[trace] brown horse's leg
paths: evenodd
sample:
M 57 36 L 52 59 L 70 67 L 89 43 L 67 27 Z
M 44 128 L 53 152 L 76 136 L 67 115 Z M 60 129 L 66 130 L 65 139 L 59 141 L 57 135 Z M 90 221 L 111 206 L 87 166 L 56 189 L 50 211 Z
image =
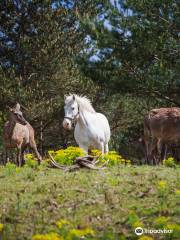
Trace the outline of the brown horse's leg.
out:
M 22 158 L 21 162 L 22 160 L 22 165 L 26 164 L 25 163 L 24 154 L 24 152 L 27 147 L 27 145 L 24 145 L 21 149 L 21 160 Z
M 19 167 L 21 167 L 22 164 L 21 159 L 22 161 L 21 156 L 21 148 L 19 145 L 17 148 L 17 162 Z
M 37 149 L 37 148 L 36 144 L 34 140 L 31 140 L 30 145 L 30 146 L 33 150 L 38 160 L 39 165 L 42 160 L 42 158 Z
M 5 165 L 8 161 L 9 163 L 8 151 L 9 150 L 5 149 Z

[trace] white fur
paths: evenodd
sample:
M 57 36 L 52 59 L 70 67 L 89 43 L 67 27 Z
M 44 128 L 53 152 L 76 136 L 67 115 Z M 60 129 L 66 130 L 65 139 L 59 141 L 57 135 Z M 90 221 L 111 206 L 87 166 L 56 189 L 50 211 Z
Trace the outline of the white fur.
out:
M 78 145 L 82 148 L 87 152 L 90 147 L 93 147 L 102 151 L 102 155 L 103 154 L 108 152 L 108 143 L 110 139 L 110 129 L 109 124 L 107 119 L 103 114 L 99 113 L 96 112 L 92 106 L 90 101 L 87 97 L 83 97 L 76 95 L 70 95 L 65 97 L 65 116 L 67 117 L 74 118 L 75 115 L 76 117 L 76 122 L 74 134 L 75 139 Z M 65 118 L 63 122 L 63 126 L 68 129 L 71 129 L 72 125 L 71 120 Z M 78 105 L 79 107 L 79 115 L 78 112 Z

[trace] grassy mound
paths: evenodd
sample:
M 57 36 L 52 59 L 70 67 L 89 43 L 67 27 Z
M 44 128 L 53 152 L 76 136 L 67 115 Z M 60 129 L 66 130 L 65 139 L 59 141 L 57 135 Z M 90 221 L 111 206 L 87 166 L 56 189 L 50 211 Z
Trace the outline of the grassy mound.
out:
M 38 167 L 30 164 L 22 168 L 18 168 L 10 164 L 5 167 L 0 167 L 0 177 L 1 181 L 0 188 L 0 238 L 3 240 L 11 240 L 16 239 L 23 240 L 27 239 L 40 240 L 79 239 L 142 239 L 179 239 L 180 230 L 178 225 L 180 210 L 179 206 L 180 198 L 179 168 L 141 166 L 117 165 L 102 171 L 94 171 L 83 169 L 77 172 L 65 173 L 57 169 L 49 169 L 43 166 Z M 134 233 L 134 229 L 140 226 L 147 229 L 173 229 L 172 234 L 146 234 L 139 237 Z

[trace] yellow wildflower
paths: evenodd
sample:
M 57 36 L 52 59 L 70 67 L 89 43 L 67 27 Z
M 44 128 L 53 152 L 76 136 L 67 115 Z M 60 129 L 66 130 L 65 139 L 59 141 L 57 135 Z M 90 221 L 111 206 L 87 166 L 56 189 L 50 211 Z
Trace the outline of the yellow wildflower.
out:
M 144 225 L 142 222 L 138 221 L 135 222 L 131 225 L 135 228 L 139 227 L 143 227 Z
M 119 154 L 115 151 L 109 151 L 108 154 L 111 155 L 116 155 Z
M 97 156 L 101 155 L 101 151 L 96 149 L 92 149 L 91 152 L 91 153 L 93 156 Z
M 69 224 L 69 221 L 65 220 L 66 219 L 62 219 L 57 222 L 56 223 L 57 227 L 60 228 L 61 228 L 65 225 Z
M 69 231 L 70 235 L 72 235 L 78 237 L 82 237 L 87 235 L 91 235 L 94 236 L 95 234 L 94 230 L 90 228 L 86 228 L 84 229 L 72 229 Z
M 32 237 L 32 240 L 63 240 L 62 236 L 61 238 L 57 233 L 51 233 L 47 234 L 37 234 Z
M 162 189 L 166 188 L 167 184 L 165 181 L 159 181 L 158 184 L 159 188 L 163 188 Z
M 26 155 L 25 153 L 25 158 L 28 159 L 33 159 L 33 155 L 29 153 L 27 153 Z
M 4 226 L 1 222 L 0 225 L 0 232 L 2 232 Z
M 179 233 L 180 235 L 180 225 L 176 224 L 169 224 L 165 227 L 168 228 L 166 229 L 173 230 L 174 233 L 175 231 Z
M 21 169 L 20 167 L 16 167 L 16 173 L 18 173 L 22 170 Z
M 167 224 L 167 223 L 169 219 L 169 218 L 162 216 L 155 218 L 155 222 L 154 220 L 156 226 L 161 227 L 162 227 Z
M 180 189 L 176 189 L 178 190 L 175 190 L 175 194 L 180 195 Z
M 153 238 L 148 236 L 142 236 L 138 239 L 141 240 L 153 240 Z

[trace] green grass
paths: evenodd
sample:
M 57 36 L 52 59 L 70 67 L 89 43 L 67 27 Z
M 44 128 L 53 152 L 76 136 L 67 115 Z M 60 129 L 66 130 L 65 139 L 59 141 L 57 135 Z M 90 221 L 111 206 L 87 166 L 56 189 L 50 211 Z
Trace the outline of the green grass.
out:
M 68 220 L 72 224 L 73 228 L 81 228 L 88 227 L 94 229 L 96 236 L 88 239 L 140 239 L 134 233 L 134 228 L 141 225 L 145 228 L 152 229 L 157 229 L 159 218 L 164 216 L 165 222 L 162 223 L 161 228 L 165 228 L 170 225 L 175 226 L 174 234 L 154 234 L 148 235 L 155 239 L 178 239 L 178 222 L 180 214 L 180 197 L 178 189 L 180 189 L 179 169 L 164 167 L 136 166 L 124 166 L 121 165 L 101 171 L 96 171 L 83 169 L 79 171 L 70 173 L 65 173 L 60 170 L 44 168 L 36 169 L 30 168 L 14 169 L 10 167 L 0 167 L 0 221 L 4 226 L 3 230 L 0 234 L 0 238 L 10 240 L 17 239 L 22 240 L 27 239 L 31 239 L 34 234 L 44 234 L 53 231 L 59 232 L 55 223 L 62 219 Z

